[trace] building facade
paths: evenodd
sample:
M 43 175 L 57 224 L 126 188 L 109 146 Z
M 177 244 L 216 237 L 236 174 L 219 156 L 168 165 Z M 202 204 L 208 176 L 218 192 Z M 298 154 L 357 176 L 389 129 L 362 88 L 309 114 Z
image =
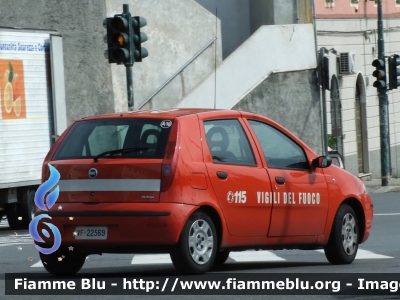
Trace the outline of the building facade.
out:
M 377 7 L 377 1 L 335 0 L 315 1 L 315 10 L 318 48 L 324 47 L 329 50 L 330 88 L 326 95 L 328 111 L 328 131 L 331 145 L 335 148 L 344 156 L 345 168 L 352 173 L 361 177 L 381 178 L 381 171 L 379 102 L 377 89 L 373 85 L 376 78 L 371 75 L 375 69 L 372 65 L 373 60 L 378 58 Z M 389 107 L 390 171 L 392 176 L 398 177 L 400 173 L 400 90 L 395 89 L 388 92 Z M 383 0 L 382 5 L 386 63 L 389 56 L 400 53 L 400 0 Z
M 316 29 L 316 44 L 317 50 L 323 47 L 329 50 L 330 74 L 330 90 L 326 92 L 329 144 L 343 155 L 346 169 L 357 176 L 369 178 L 381 178 L 380 158 L 380 149 L 379 103 L 377 89 L 373 87 L 373 82 L 377 79 L 372 76 L 374 69 L 371 62 L 378 57 L 377 39 L 377 0 L 313 0 L 309 1 L 275 0 L 262 1 L 258 0 L 196 0 L 211 12 L 218 13 L 221 23 L 224 58 L 230 55 L 262 25 L 303 23 L 309 16 L 309 8 L 314 6 L 313 17 Z M 388 94 L 389 106 L 390 172 L 393 177 L 400 177 L 400 95 L 398 90 L 390 90 Z M 400 53 L 400 0 L 382 0 L 385 49 L 386 56 Z M 257 103 L 248 100 L 236 107 L 248 109 Z M 282 114 L 273 114 L 273 118 L 282 118 Z

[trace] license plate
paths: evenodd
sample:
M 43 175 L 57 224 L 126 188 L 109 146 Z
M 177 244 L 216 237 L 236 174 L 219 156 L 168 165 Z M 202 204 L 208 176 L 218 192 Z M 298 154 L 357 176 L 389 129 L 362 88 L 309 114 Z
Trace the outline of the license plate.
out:
M 105 240 L 107 239 L 108 229 L 106 226 L 78 226 L 80 227 L 76 227 L 75 232 L 76 232 L 75 239 L 78 240 Z

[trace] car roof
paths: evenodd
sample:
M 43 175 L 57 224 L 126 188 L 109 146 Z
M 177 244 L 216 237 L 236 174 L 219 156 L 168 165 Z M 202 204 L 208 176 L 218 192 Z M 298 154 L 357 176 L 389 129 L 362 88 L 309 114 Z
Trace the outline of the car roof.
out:
M 87 117 L 82 118 L 81 120 L 99 119 L 119 118 L 123 117 L 128 118 L 135 117 L 139 116 L 145 118 L 159 118 L 159 117 L 172 119 L 177 117 L 186 115 L 203 113 L 217 111 L 222 114 L 225 112 L 232 112 L 232 110 L 223 109 L 219 110 L 220 109 L 198 108 L 170 108 L 172 109 L 149 110 L 144 110 L 125 112 L 98 115 Z
M 199 108 L 165 108 L 167 109 L 153 110 L 140 110 L 127 112 L 113 113 L 100 115 L 96 115 L 88 117 L 83 118 L 75 121 L 76 122 L 90 120 L 112 119 L 121 118 L 134 118 L 141 117 L 139 118 L 158 119 L 167 119 L 171 120 L 178 117 L 196 114 L 201 115 L 206 118 L 210 117 L 214 118 L 237 117 L 241 116 L 245 118 L 251 118 L 267 120 L 271 124 L 279 128 L 283 129 L 288 130 L 278 123 L 269 118 L 255 113 L 244 111 L 225 109 Z

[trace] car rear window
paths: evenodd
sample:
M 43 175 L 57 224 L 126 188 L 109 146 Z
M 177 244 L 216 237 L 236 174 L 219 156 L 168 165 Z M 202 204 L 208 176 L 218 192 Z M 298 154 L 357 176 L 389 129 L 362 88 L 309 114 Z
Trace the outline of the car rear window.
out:
M 138 148 L 138 151 L 119 153 L 109 157 L 144 158 L 163 158 L 170 131 L 172 124 L 172 120 L 148 119 L 123 119 L 109 119 L 81 121 L 74 124 L 53 157 L 53 160 L 88 158 L 92 158 L 104 152 L 122 149 L 134 148 Z

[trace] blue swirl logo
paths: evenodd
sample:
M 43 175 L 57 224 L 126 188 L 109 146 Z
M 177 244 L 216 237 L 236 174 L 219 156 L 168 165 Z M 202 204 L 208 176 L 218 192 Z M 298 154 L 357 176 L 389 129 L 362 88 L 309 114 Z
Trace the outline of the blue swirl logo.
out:
M 57 184 L 60 179 L 60 174 L 52 165 L 48 164 L 50 171 L 50 176 L 48 180 L 41 184 L 36 192 L 34 200 L 37 207 L 42 210 L 47 211 L 54 205 L 58 198 L 59 194 L 59 186 L 55 184 Z M 50 254 L 56 251 L 60 247 L 61 243 L 61 235 L 59 230 L 56 226 L 52 224 L 47 222 L 43 222 L 52 232 L 54 236 L 54 245 L 50 248 L 43 248 L 39 246 L 35 245 L 35 246 L 41 253 L 46 254 Z M 37 227 L 40 220 L 45 219 L 53 219 L 47 214 L 40 214 L 31 221 L 29 225 L 29 230 L 30 234 L 35 241 L 42 243 L 44 243 L 44 241 L 40 236 L 37 230 Z M 50 234 L 48 230 L 42 228 L 42 233 L 45 237 L 50 238 Z M 45 196 L 54 186 L 55 188 L 46 196 L 46 204 L 45 201 Z

